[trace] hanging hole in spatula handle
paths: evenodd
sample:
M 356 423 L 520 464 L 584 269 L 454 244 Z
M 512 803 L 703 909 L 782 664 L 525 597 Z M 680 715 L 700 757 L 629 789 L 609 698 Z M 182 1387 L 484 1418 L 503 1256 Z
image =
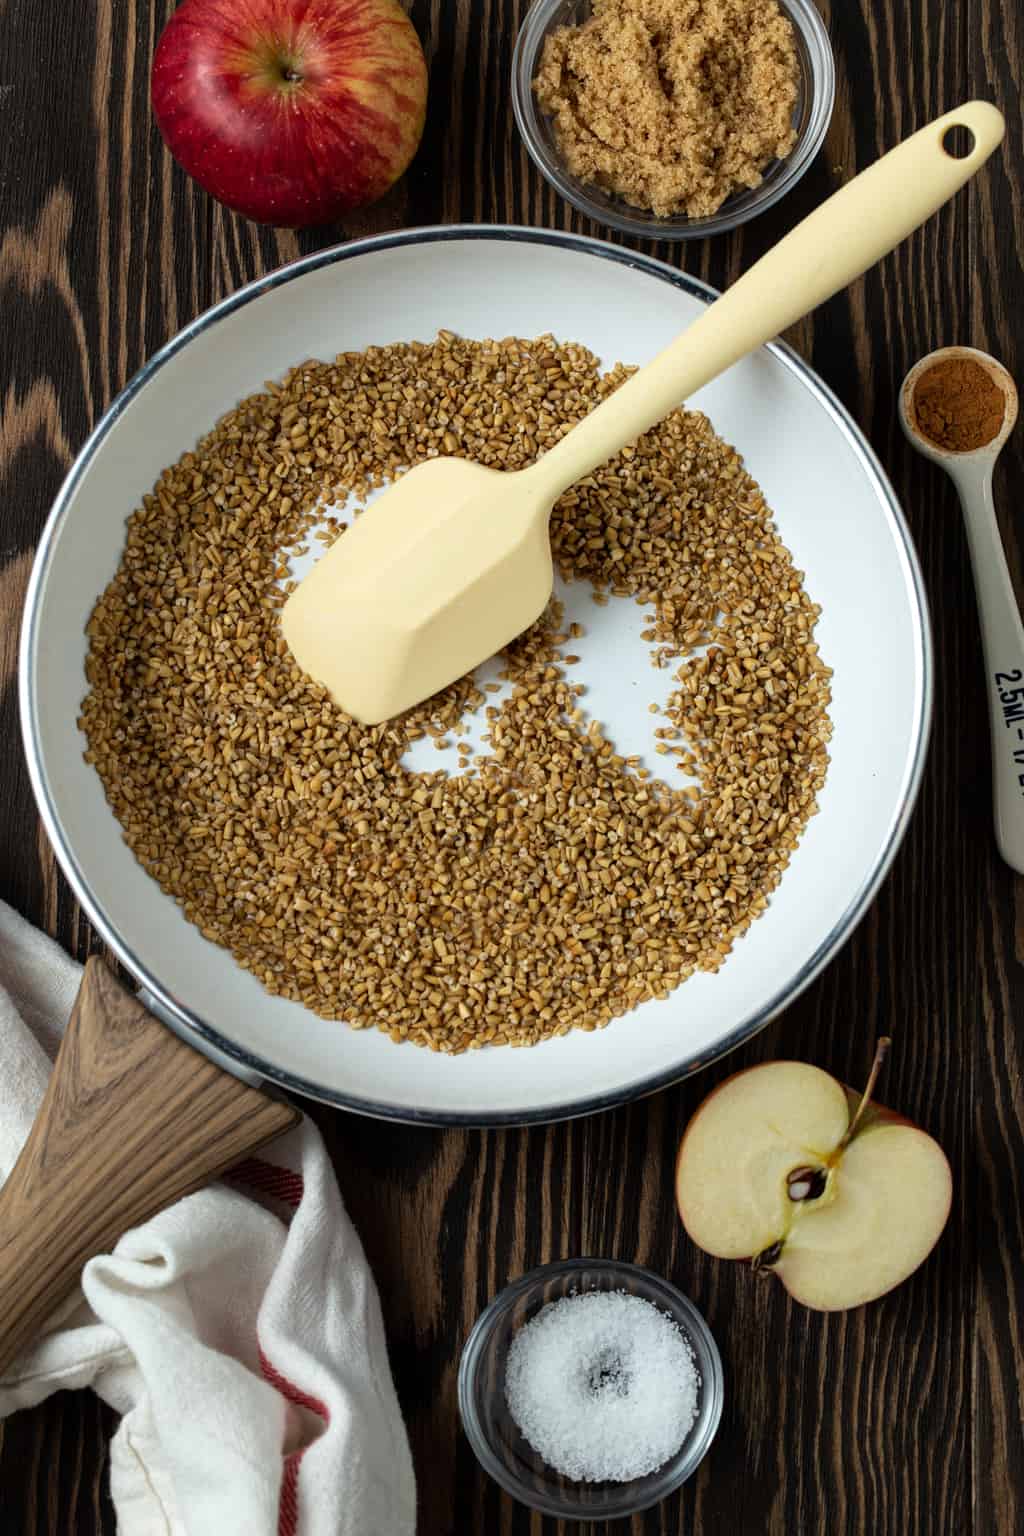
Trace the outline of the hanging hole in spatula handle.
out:
M 942 147 L 947 155 L 954 159 L 960 160 L 968 158 L 975 148 L 976 140 L 973 131 L 965 124 L 954 124 L 947 128 L 942 138 Z
M 258 1147 L 295 1125 L 301 1117 L 293 1106 L 231 1076 L 156 1021 L 117 981 L 101 960 L 90 959 L 40 1110 L 23 1150 L 0 1193 L 0 1373 L 73 1289 L 87 1259 L 112 1247 L 124 1232 L 212 1179 Z

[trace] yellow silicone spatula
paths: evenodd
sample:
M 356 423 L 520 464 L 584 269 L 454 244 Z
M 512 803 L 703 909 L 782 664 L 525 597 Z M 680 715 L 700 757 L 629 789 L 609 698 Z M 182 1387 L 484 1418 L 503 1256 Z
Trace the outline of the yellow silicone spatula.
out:
M 300 668 L 326 687 L 339 706 L 366 725 L 381 722 L 420 702 L 506 645 L 541 614 L 552 592 L 553 574 L 548 532 L 549 510 L 565 490 L 639 437 L 721 372 L 847 285 L 917 228 L 977 171 L 1003 138 L 1004 119 L 988 102 L 970 102 L 916 133 L 833 195 L 751 268 L 682 334 L 527 469 L 504 474 L 457 458 L 438 458 L 413 467 L 350 527 L 298 586 L 282 610 L 283 633 Z M 959 159 L 947 150 L 947 135 L 957 127 L 970 132 L 972 149 Z

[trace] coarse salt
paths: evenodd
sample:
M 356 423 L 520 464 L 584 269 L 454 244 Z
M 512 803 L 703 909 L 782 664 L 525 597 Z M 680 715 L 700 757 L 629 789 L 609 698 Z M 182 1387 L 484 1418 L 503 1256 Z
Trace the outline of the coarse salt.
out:
M 506 1361 L 505 1398 L 511 1417 L 532 1448 L 551 1468 L 574 1480 L 585 1482 L 629 1482 L 661 1467 L 679 1448 L 696 1418 L 700 1380 L 690 1343 L 673 1320 L 650 1301 L 621 1292 L 575 1293 L 545 1306 L 514 1336 Z

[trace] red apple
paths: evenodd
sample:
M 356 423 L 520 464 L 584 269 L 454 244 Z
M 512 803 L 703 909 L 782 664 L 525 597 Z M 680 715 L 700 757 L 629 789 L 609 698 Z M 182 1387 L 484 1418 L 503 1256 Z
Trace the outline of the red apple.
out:
M 423 130 L 427 84 L 426 65 L 417 33 L 396 0 L 184 0 L 163 31 L 154 54 L 151 88 L 155 118 L 172 156 L 217 200 L 259 222 L 292 227 L 326 223 L 381 196 L 405 170 L 417 148 Z
M 872 1301 L 906 1278 L 929 1254 L 947 1221 L 953 1190 L 949 1165 L 938 1143 L 906 1119 L 868 1101 L 887 1042 L 881 1042 L 867 1090 L 859 1097 L 815 1066 L 782 1060 L 751 1068 L 727 1080 L 705 1100 L 689 1124 L 680 1148 L 677 1166 L 677 1203 L 684 1226 L 697 1245 L 720 1258 L 751 1258 L 756 1268 L 776 1274 L 793 1297 L 814 1310 L 840 1310 Z

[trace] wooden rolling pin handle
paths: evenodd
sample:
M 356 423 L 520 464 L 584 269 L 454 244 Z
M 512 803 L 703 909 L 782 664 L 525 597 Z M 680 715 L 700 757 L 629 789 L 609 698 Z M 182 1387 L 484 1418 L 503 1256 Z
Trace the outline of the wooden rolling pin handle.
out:
M 102 960 L 88 961 L 78 997 L 40 1109 L 25 1146 L 0 1193 L 0 1373 L 43 1325 L 76 1284 L 86 1260 L 109 1250 L 124 1232 L 205 1183 L 262 1144 L 292 1127 L 300 1117 L 294 1108 L 227 1074 L 155 1020 L 115 979 Z

